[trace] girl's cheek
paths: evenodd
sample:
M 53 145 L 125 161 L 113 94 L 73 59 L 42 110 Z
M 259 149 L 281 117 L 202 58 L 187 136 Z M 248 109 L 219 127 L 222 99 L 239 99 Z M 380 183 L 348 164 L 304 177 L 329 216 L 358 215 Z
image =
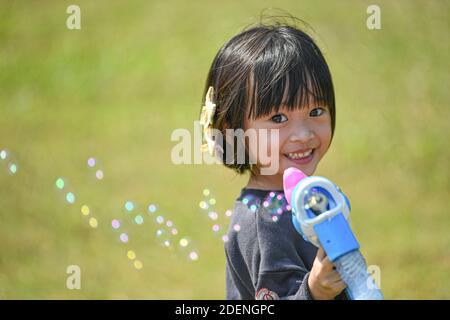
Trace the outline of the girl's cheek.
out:
M 321 157 L 326 153 L 330 145 L 331 141 L 331 133 L 332 135 L 331 128 L 331 124 L 325 124 L 319 128 L 318 129 L 319 138 L 321 142 L 320 153 Z
M 267 129 L 257 133 L 257 142 L 253 148 L 250 148 L 251 159 L 256 159 L 258 164 L 264 166 L 268 166 L 272 164 L 272 161 L 276 161 L 279 162 L 279 155 L 281 140 L 279 135 L 279 131 L 269 130 Z

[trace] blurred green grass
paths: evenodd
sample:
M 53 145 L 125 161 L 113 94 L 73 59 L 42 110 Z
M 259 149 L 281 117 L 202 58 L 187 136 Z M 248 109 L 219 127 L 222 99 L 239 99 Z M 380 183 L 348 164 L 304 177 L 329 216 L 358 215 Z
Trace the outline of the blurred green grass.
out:
M 203 188 L 210 188 L 217 198 L 217 209 L 222 212 L 230 207 L 247 180 L 219 166 L 174 166 L 170 160 L 170 133 L 177 128 L 192 129 L 199 112 L 204 81 L 212 59 L 220 46 L 249 23 L 256 21 L 262 9 L 270 7 L 281 8 L 311 24 L 332 70 L 337 94 L 337 125 L 333 143 L 316 174 L 328 176 L 345 190 L 352 202 L 352 223 L 368 262 L 381 267 L 381 285 L 387 299 L 450 299 L 450 217 L 446 201 L 450 193 L 449 109 L 448 72 L 449 50 L 449 1 L 378 1 L 382 11 L 382 30 L 370 31 L 366 28 L 366 9 L 371 1 L 324 1 L 234 1 L 220 2 L 198 1 L 76 1 L 81 8 L 81 31 L 68 30 L 65 26 L 69 1 L 1 1 L 0 5 L 0 148 L 12 151 L 20 168 L 15 176 L 8 175 L 5 164 L 0 163 L 0 298 L 80 298 L 221 299 L 225 297 L 223 244 L 210 232 L 210 221 L 199 213 L 198 204 Z M 123 246 L 110 226 L 111 219 L 123 216 L 120 206 L 130 198 L 143 209 L 152 201 L 193 241 L 201 254 L 198 262 L 189 262 L 181 253 L 171 253 L 159 246 L 148 221 L 142 226 L 129 226 L 130 243 Z M 67 205 L 53 184 L 58 176 L 66 177 L 78 197 L 75 206 Z M 66 290 L 66 267 L 73 264 L 80 265 L 82 272 L 82 290 Z M 99 229 L 93 230 L 79 211 L 82 202 L 90 203 L 99 222 Z M 97 157 L 105 172 L 104 181 L 96 181 L 85 162 L 91 156 Z M 134 249 L 145 267 L 136 271 L 126 256 L 127 249 Z

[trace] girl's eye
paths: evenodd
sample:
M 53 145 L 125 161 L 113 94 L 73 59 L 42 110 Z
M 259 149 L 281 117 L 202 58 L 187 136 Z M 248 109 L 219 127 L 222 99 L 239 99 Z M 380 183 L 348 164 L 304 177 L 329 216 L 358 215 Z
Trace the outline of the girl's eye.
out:
M 274 116 L 271 119 L 272 121 L 276 123 L 280 123 L 284 122 L 288 120 L 286 116 L 282 114 L 278 114 Z
M 326 111 L 322 108 L 317 108 L 313 109 L 310 113 L 310 116 L 317 117 L 323 114 Z

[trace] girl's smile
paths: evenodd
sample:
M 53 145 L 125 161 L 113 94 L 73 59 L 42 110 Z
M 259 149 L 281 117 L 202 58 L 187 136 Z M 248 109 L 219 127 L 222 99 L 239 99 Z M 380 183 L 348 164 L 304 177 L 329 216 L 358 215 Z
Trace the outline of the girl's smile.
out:
M 295 163 L 301 165 L 309 163 L 313 158 L 314 154 L 314 149 L 310 149 L 306 150 L 300 150 L 283 154 L 284 158 L 285 157 L 289 160 Z

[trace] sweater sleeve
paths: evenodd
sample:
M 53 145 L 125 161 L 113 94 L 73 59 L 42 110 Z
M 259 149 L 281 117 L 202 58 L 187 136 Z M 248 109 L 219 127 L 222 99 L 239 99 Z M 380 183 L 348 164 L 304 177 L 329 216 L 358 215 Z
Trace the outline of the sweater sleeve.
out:
M 252 212 L 241 207 L 236 210 L 237 214 L 233 217 L 230 228 L 229 241 L 225 246 L 225 250 L 227 261 L 226 271 L 227 281 L 227 299 L 283 299 L 290 300 L 294 299 L 303 300 L 313 299 L 308 287 L 309 265 L 305 263 L 304 259 L 311 260 L 315 255 L 316 251 L 315 247 L 306 242 L 296 233 L 291 221 L 291 215 L 287 213 L 277 216 L 278 220 L 274 221 L 269 211 L 262 208 Z M 239 233 L 232 229 L 235 224 L 241 225 Z

